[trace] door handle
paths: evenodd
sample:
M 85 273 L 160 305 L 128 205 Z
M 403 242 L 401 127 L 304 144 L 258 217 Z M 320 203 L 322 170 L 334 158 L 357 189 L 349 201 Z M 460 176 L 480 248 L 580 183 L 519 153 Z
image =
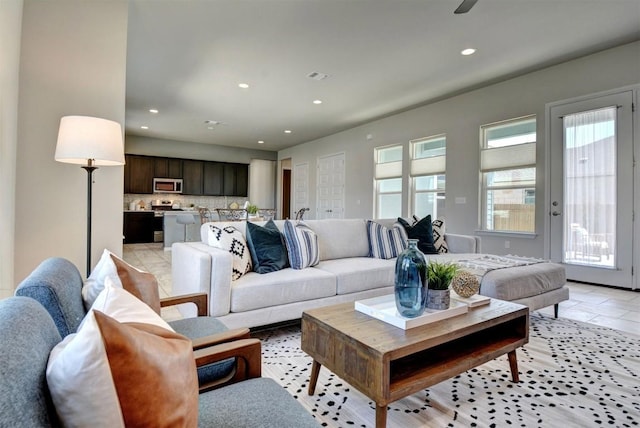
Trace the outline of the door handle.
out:
M 333 210 L 330 209 L 326 210 L 326 212 L 333 212 L 331 211 Z
M 553 211 L 551 214 L 553 215 L 551 216 L 557 216 L 561 215 L 561 213 L 557 211 Z

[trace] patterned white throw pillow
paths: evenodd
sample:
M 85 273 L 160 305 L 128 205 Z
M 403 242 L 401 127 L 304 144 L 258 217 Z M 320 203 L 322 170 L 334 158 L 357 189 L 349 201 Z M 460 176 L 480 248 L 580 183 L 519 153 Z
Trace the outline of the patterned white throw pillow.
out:
M 317 234 L 305 224 L 302 221 L 294 225 L 291 221 L 286 220 L 284 226 L 284 236 L 290 265 L 294 269 L 302 269 L 314 266 L 319 263 L 319 248 Z
M 396 257 L 406 248 L 407 244 L 406 233 L 401 225 L 397 223 L 391 228 L 385 227 L 377 223 L 367 219 L 367 229 L 369 244 L 369 253 L 370 257 L 388 259 Z
M 437 249 L 439 253 L 448 253 L 448 246 L 444 238 L 445 234 L 445 223 L 443 218 L 438 218 L 432 222 L 433 234 L 434 245 L 436 249 Z
M 244 237 L 241 232 L 232 226 L 228 226 L 221 228 L 213 224 L 209 224 L 208 237 L 208 245 L 230 252 L 233 258 L 232 276 L 232 280 L 236 280 L 246 273 L 252 270 L 251 256 Z

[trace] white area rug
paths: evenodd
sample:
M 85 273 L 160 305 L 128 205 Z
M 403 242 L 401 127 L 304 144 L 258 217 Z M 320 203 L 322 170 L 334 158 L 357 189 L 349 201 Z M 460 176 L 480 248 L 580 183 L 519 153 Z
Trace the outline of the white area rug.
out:
M 519 384 L 512 384 L 507 356 L 502 357 L 389 405 L 387 427 L 599 427 L 640 427 L 640 337 L 607 328 L 564 319 L 554 319 L 532 313 L 529 343 L 517 351 L 520 376 Z M 312 359 L 300 350 L 300 329 L 294 326 L 256 333 L 263 343 L 263 376 L 275 379 L 312 413 L 324 427 L 375 427 L 375 403 L 323 367 L 320 373 L 315 395 L 309 397 L 307 389 Z

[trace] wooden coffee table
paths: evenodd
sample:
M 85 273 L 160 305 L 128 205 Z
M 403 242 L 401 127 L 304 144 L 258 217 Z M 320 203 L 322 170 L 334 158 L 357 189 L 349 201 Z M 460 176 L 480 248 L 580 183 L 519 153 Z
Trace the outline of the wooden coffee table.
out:
M 519 382 L 516 354 L 516 348 L 528 343 L 529 313 L 527 306 L 493 299 L 488 305 L 472 308 L 465 314 L 406 330 L 398 328 L 355 310 L 353 302 L 305 311 L 302 315 L 302 350 L 313 358 L 313 363 L 308 393 L 314 395 L 320 367 L 324 366 L 356 388 L 376 403 L 376 427 L 382 428 L 386 426 L 388 404 L 450 378 L 507 353 L 513 381 Z

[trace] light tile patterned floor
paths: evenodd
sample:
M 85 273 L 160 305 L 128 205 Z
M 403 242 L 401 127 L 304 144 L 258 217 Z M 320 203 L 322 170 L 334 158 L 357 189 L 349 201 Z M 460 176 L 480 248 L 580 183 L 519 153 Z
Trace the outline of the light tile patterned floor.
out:
M 591 323 L 633 333 L 640 334 L 640 292 L 573 282 L 569 282 L 570 300 L 561 303 L 558 316 Z M 164 251 L 161 242 L 152 244 L 130 244 L 124 245 L 124 259 L 134 266 L 152 273 L 158 278 L 160 289 L 160 296 L 164 297 L 172 295 L 171 276 L 171 251 Z M 179 319 L 180 315 L 175 308 L 163 309 L 162 316 L 168 320 Z M 552 316 L 554 307 L 546 307 L 539 312 Z

